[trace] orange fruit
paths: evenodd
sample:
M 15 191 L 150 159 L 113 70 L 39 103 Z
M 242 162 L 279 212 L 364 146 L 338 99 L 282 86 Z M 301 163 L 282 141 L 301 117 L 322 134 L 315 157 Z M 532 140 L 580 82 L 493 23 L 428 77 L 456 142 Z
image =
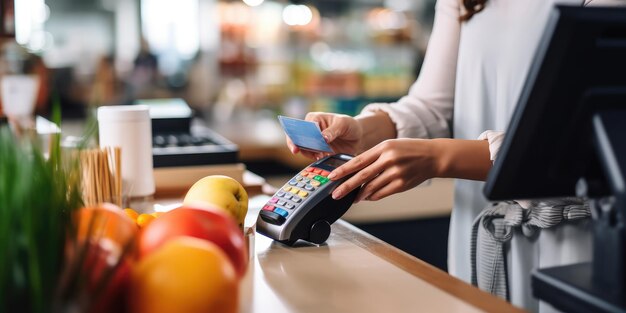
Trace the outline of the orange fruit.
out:
M 139 227 L 144 227 L 151 223 L 155 218 L 153 215 L 147 214 L 140 214 L 137 218 L 136 222 Z
M 133 240 L 137 230 L 135 223 L 122 209 L 112 204 L 105 203 L 92 207 L 85 207 L 78 210 L 74 216 L 77 228 L 77 238 L 79 242 L 88 238 L 92 240 L 99 240 L 103 238 L 109 239 L 123 247 L 129 240 Z
M 197 313 L 214 312 L 229 313 L 238 311 L 238 279 L 234 268 L 222 250 L 214 244 L 205 240 L 189 237 L 179 237 L 171 240 L 139 262 L 132 271 L 129 303 L 131 313 L 169 313 L 174 312 Z
M 130 208 L 127 208 L 123 211 L 134 221 L 136 221 L 138 216 L 139 216 L 139 213 L 134 210 Z

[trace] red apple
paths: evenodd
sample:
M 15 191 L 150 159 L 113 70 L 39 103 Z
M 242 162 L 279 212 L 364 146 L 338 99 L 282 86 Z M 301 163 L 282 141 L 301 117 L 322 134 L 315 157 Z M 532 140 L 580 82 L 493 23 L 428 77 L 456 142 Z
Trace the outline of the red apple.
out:
M 90 287 L 92 295 L 97 291 L 100 280 L 104 279 L 104 275 L 105 271 L 114 271 L 108 275 L 112 275 L 104 288 L 91 304 L 88 313 L 95 313 L 117 312 L 121 313 L 126 312 L 126 303 L 130 280 L 131 264 L 130 258 L 126 257 L 117 261 L 120 263 L 113 269 L 109 263 L 111 256 L 108 252 L 101 248 L 94 252 L 93 259 L 89 261 L 89 255 L 87 264 L 92 271 L 89 275 L 94 281 L 90 282 Z
M 192 207 L 184 206 L 166 213 L 142 229 L 138 245 L 139 255 L 141 259 L 157 249 L 170 239 L 183 236 L 189 236 L 207 240 L 214 243 L 224 251 L 232 263 L 239 277 L 244 275 L 247 265 L 247 250 L 242 232 L 238 227 L 233 218 L 221 210 L 196 209 Z

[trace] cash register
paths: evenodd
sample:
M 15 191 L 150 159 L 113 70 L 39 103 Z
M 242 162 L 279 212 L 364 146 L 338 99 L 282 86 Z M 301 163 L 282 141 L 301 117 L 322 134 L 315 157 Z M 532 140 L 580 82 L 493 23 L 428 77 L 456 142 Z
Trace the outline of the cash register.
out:
M 150 109 L 150 115 L 152 122 L 152 129 L 153 163 L 155 168 L 223 164 L 234 163 L 238 161 L 238 146 L 231 142 L 206 126 L 202 121 L 194 118 L 193 111 L 183 99 L 151 99 L 149 100 L 136 100 L 135 104 L 149 105 Z

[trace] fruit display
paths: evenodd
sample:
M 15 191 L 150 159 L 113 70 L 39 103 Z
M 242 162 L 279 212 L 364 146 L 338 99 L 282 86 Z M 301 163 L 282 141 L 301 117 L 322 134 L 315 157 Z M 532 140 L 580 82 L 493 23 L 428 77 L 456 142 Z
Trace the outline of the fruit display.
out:
M 210 175 L 198 180 L 187 192 L 183 202 L 185 205 L 198 206 L 207 206 L 224 210 L 233 216 L 242 229 L 248 209 L 248 195 L 244 187 L 236 180 L 230 177 L 222 175 Z
M 74 213 L 78 245 L 68 245 L 68 259 L 73 270 L 68 271 L 67 285 L 80 287 L 73 290 L 67 289 L 68 298 L 90 299 L 81 311 L 93 313 L 107 312 L 150 313 L 169 312 L 238 312 L 239 283 L 247 268 L 247 247 L 242 233 L 233 217 L 221 209 L 197 208 L 184 205 L 162 214 L 140 214 L 129 208 L 123 210 L 113 204 L 103 204 L 96 207 L 83 207 Z M 143 215 L 152 217 L 151 223 L 142 226 L 140 220 Z
M 136 262 L 132 268 L 128 290 L 127 309 L 129 313 L 158 312 L 222 312 L 226 313 L 238 311 L 239 284 L 248 267 L 248 249 L 241 227 L 247 211 L 248 199 L 246 191 L 236 180 L 225 176 L 209 176 L 202 179 L 192 186 L 181 206 L 164 213 L 140 214 L 130 209 L 125 210 L 126 216 L 134 220 L 139 232 L 135 239 L 137 256 Z
M 220 176 L 216 178 L 210 177 L 197 186 L 203 186 L 208 195 L 216 203 L 193 201 L 194 205 L 184 204 L 167 212 L 139 213 L 131 208 L 123 209 L 113 204 L 103 203 L 79 208 L 80 201 L 75 201 L 76 207 L 67 213 L 67 222 L 58 228 L 58 255 L 59 265 L 55 270 L 58 274 L 48 282 L 57 290 L 48 289 L 36 306 L 24 305 L 32 296 L 26 295 L 10 302 L 0 303 L 0 309 L 8 308 L 8 312 L 79 312 L 95 313 L 116 312 L 122 313 L 165 312 L 193 313 L 198 312 L 218 312 L 225 313 L 238 312 L 240 283 L 248 267 L 248 247 L 240 226 L 247 211 L 247 194 L 236 181 Z M 12 286 L 8 280 L 1 280 L 0 287 Z M 200 197 L 199 188 L 190 194 Z M 210 185 L 218 181 L 224 184 Z

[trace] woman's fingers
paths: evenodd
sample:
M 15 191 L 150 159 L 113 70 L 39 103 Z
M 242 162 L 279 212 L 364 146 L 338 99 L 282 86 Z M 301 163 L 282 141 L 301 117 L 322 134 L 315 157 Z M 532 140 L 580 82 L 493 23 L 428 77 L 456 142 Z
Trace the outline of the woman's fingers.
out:
M 400 180 L 393 180 L 388 183 L 383 185 L 378 189 L 369 195 L 367 195 L 362 199 L 373 201 L 377 201 L 389 196 L 400 192 L 405 191 L 406 187 Z
M 368 166 L 379 158 L 380 154 L 377 146 L 353 158 L 344 164 L 338 167 L 331 172 L 328 176 L 329 179 L 334 180 L 340 179 L 346 176 L 362 169 Z
M 349 174 L 363 167 L 357 167 L 361 161 L 362 160 L 362 156 L 357 156 L 350 160 L 344 164 L 334 169 L 327 177 L 331 180 L 335 180 L 340 179 Z
M 335 174 L 333 179 L 339 179 L 357 171 L 357 173 L 351 177 L 339 186 L 333 191 L 332 196 L 335 199 L 340 199 L 356 188 L 370 181 L 384 171 L 384 162 L 377 162 L 379 155 L 370 150 L 371 153 L 366 153 L 354 158 L 345 164 L 334 170 L 329 176 L 329 177 L 338 170 L 340 171 Z
M 369 199 L 370 196 L 382 188 L 389 184 L 393 182 L 394 177 L 387 172 L 383 171 L 377 176 L 368 182 L 363 185 L 360 192 L 355 201 L 355 203 L 361 201 L 365 199 Z

